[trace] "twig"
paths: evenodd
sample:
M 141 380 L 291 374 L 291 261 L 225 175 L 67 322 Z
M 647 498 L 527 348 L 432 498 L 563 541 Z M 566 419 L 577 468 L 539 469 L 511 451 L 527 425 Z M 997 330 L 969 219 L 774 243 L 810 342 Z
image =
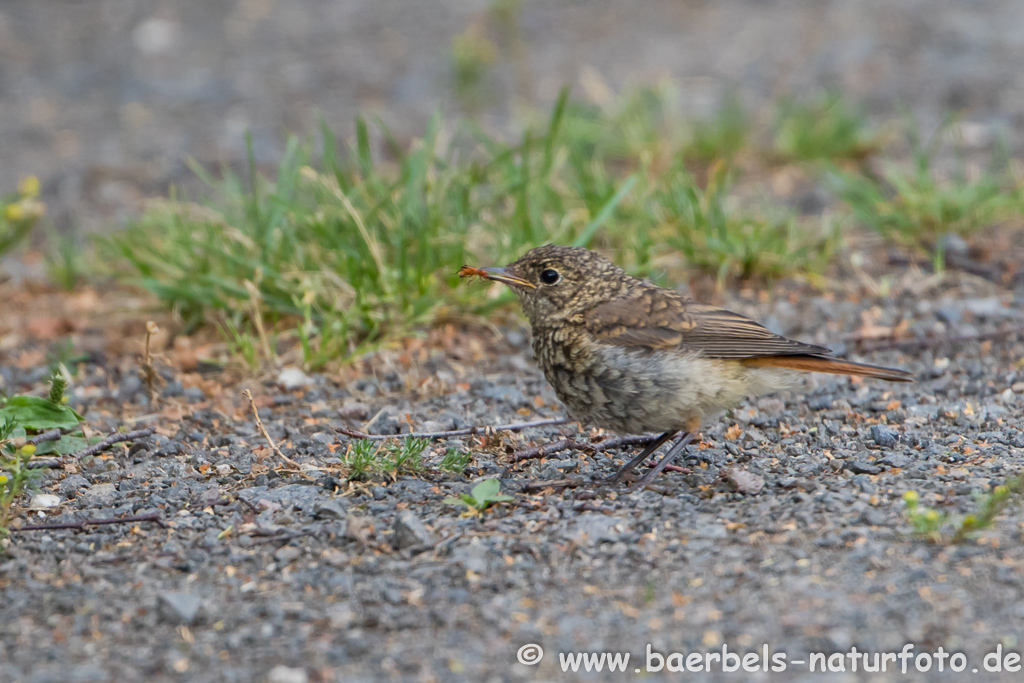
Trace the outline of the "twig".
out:
M 566 478 L 557 480 L 545 480 L 528 482 L 521 487 L 520 492 L 538 491 L 550 488 L 562 489 L 567 488 L 574 488 L 591 484 L 589 480 L 581 478 Z
M 398 438 L 443 438 L 472 435 L 489 431 L 518 431 L 534 427 L 560 425 L 570 421 L 566 418 L 552 418 L 537 421 L 494 426 L 477 426 L 454 430 L 434 432 L 416 432 L 407 434 L 389 435 L 373 435 L 344 428 L 335 428 L 338 432 L 351 438 L 374 441 Z
M 61 429 L 51 429 L 27 440 L 27 444 L 36 445 L 48 442 L 56 441 L 60 439 L 62 435 Z
M 858 351 L 871 352 L 889 350 L 923 349 L 936 347 L 942 344 L 957 344 L 978 341 L 985 341 L 1024 334 L 1024 325 L 990 332 L 951 336 L 934 336 L 921 338 L 900 340 L 888 340 L 871 343 L 860 341 L 855 342 Z
M 98 454 L 110 446 L 120 442 L 132 441 L 147 437 L 155 433 L 155 427 L 148 427 L 143 429 L 121 433 L 115 432 L 100 442 L 74 453 L 57 458 L 30 460 L 26 466 L 30 469 L 39 469 L 59 467 L 71 461 Z M 40 436 L 47 436 L 48 432 Z
M 635 435 L 620 437 L 606 438 L 600 441 L 580 441 L 570 438 L 561 439 L 543 446 L 520 449 L 512 453 L 510 457 L 512 462 L 520 462 L 524 460 L 540 458 L 565 450 L 584 450 L 592 448 L 596 451 L 600 451 L 618 447 L 640 445 L 648 445 L 657 439 L 659 435 Z
M 146 334 L 143 365 L 142 368 L 142 377 L 147 388 L 150 404 L 154 405 L 157 398 L 157 383 L 161 379 L 156 371 L 152 361 L 151 348 L 151 339 L 153 335 L 159 332 L 159 328 L 154 321 L 147 321 L 146 326 Z
M 290 531 L 272 534 L 262 535 L 258 538 L 253 538 L 250 533 L 250 539 L 247 545 L 249 546 L 272 543 L 283 541 L 287 542 L 294 539 L 311 536 L 315 536 L 323 532 L 325 529 L 316 529 L 312 530 L 306 530 L 294 532 Z
M 88 526 L 106 525 L 150 521 L 158 523 L 161 526 L 166 526 L 161 519 L 161 513 L 155 512 L 142 515 L 116 518 L 110 518 L 77 522 L 34 525 L 26 525 L 19 528 L 11 528 L 12 532 L 43 530 L 76 529 L 83 530 Z
M 257 427 L 269 444 L 273 452 L 285 462 L 293 467 L 300 468 L 299 463 L 287 457 L 283 453 L 270 436 L 258 415 L 258 411 L 250 391 L 246 388 L 242 393 L 247 399 L 254 415 Z
M 677 465 L 669 464 L 664 467 L 662 471 L 667 472 L 676 472 L 686 474 L 690 474 L 691 472 L 690 468 L 682 467 Z M 657 464 L 655 460 L 650 460 L 644 464 L 648 467 L 653 467 Z
M 29 469 L 49 469 L 62 467 L 68 462 L 62 457 L 58 458 L 40 458 L 30 460 L 26 466 Z
M 582 449 L 589 445 L 589 442 L 581 442 L 571 438 L 564 438 L 549 443 L 543 446 L 520 449 L 513 452 L 508 458 L 513 462 L 519 462 L 524 460 L 542 458 L 547 456 L 565 450 L 574 449 Z
M 89 447 L 68 456 L 71 459 L 79 459 L 100 453 L 110 446 L 120 442 L 132 441 L 150 436 L 155 433 L 155 427 L 147 427 L 143 429 L 121 433 L 114 433 L 110 435 L 102 441 Z

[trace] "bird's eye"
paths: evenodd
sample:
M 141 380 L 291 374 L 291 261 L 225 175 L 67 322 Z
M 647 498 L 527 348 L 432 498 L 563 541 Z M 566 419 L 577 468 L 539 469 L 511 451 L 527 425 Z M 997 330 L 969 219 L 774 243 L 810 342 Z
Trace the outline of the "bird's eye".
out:
M 551 285 L 555 284 L 559 281 L 560 277 L 559 273 L 553 269 L 545 269 L 540 274 L 540 281 L 545 284 Z

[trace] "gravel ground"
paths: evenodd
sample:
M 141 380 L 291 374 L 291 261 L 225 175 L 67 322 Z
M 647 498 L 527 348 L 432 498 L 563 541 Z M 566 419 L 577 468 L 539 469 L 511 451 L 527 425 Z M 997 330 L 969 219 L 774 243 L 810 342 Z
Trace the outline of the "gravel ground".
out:
M 908 335 L 974 335 L 1022 324 L 1024 285 L 1012 291 L 963 272 L 932 276 L 904 269 L 890 273 L 885 297 L 872 276 L 825 295 L 794 285 L 776 287 L 770 296 L 742 290 L 721 302 L 786 334 L 816 343 L 844 344 L 854 357 L 913 370 L 919 382 L 905 386 L 814 375 L 804 391 L 759 399 L 708 423 L 701 443 L 680 463 L 687 471 L 662 475 L 664 494 L 581 487 L 524 490 L 527 483 L 576 476 L 594 480 L 609 474 L 631 453 L 563 453 L 510 466 L 506 449 L 578 433 L 577 425 L 552 426 L 494 439 L 466 438 L 432 444 L 423 474 L 346 484 L 337 463 L 350 441 L 333 433 L 338 426 L 387 433 L 506 423 L 562 416 L 557 400 L 531 362 L 527 332 L 513 325 L 497 333 L 446 329 L 371 356 L 335 376 L 283 376 L 252 386 L 269 433 L 303 469 L 284 468 L 262 439 L 239 392 L 226 376 L 167 367 L 159 406 L 150 406 L 134 357 L 110 341 L 138 336 L 139 312 L 95 317 L 72 332 L 77 346 L 91 351 L 74 386 L 75 404 L 96 431 L 152 424 L 157 435 L 66 470 L 47 470 L 41 488 L 62 498 L 59 512 L 30 519 L 42 523 L 160 513 L 163 522 L 15 533 L 0 560 L 0 681 L 446 681 L 621 680 L 636 674 L 560 673 L 557 652 L 632 652 L 628 672 L 643 666 L 648 643 L 656 652 L 761 651 L 762 643 L 796 661 L 814 652 L 901 650 L 964 652 L 972 669 L 996 646 L 1017 651 L 1024 624 L 1024 557 L 1021 513 L 1013 508 L 972 541 L 954 547 L 916 539 L 903 513 L 902 493 L 917 490 L 923 503 L 955 515 L 976 510 L 974 498 L 1024 468 L 1024 341 L 1021 336 L 858 355 L 850 334 L 880 334 L 897 325 Z M 49 300 L 0 322 L 0 376 L 5 391 L 38 389 L 46 373 L 31 361 L 39 346 L 21 333 Z M 494 476 L 516 500 L 469 518 L 442 500 Z M 447 447 L 471 448 L 475 460 L 463 476 L 434 470 Z M 708 679 L 810 679 L 806 666 L 792 664 L 786 673 L 714 674 Z M 547 653 L 539 667 L 516 663 L 518 647 L 537 642 Z M 869 680 L 942 680 L 931 674 L 874 674 Z M 848 665 L 835 680 L 867 680 Z M 169 359 L 187 357 L 179 340 Z
M 859 354 L 853 334 L 973 335 L 1024 324 L 1024 281 L 1005 287 L 958 271 L 935 277 L 898 266 L 888 273 L 849 273 L 828 293 L 785 285 L 766 295 L 743 290 L 718 301 L 792 337 L 843 347 L 859 359 L 911 368 L 920 380 L 906 387 L 815 375 L 806 389 L 749 403 L 707 424 L 703 443 L 658 481 L 666 493 L 611 491 L 594 487 L 526 489 L 533 482 L 604 477 L 633 452 L 569 453 L 510 466 L 507 449 L 581 434 L 575 425 L 540 428 L 498 439 L 465 438 L 431 444 L 423 474 L 346 484 L 337 459 L 352 444 L 335 427 L 397 433 L 560 417 L 562 410 L 529 358 L 528 332 L 513 326 L 499 331 L 439 330 L 331 376 L 279 377 L 244 385 L 197 362 L 190 340 L 166 341 L 165 385 L 155 406 L 138 378 L 138 349 L 150 303 L 119 292 L 53 294 L 0 283 L 0 390 L 39 392 L 47 376 L 45 348 L 68 333 L 85 358 L 74 384 L 74 402 L 98 434 L 124 425 L 157 427 L 148 439 L 43 475 L 42 491 L 60 496 L 61 508 L 23 520 L 43 524 L 158 513 L 163 525 L 150 522 L 14 533 L 0 557 L 0 681 L 454 681 L 621 680 L 638 674 L 561 673 L 558 652 L 631 652 L 629 671 L 643 666 L 647 644 L 660 653 L 769 650 L 802 661 L 812 652 L 938 650 L 964 652 L 971 672 L 997 646 L 1020 652 L 1024 610 L 1020 510 L 1012 508 L 975 539 L 953 547 L 915 538 L 903 512 L 902 493 L 917 490 L 923 503 L 956 516 L 976 510 L 975 497 L 1024 468 L 1024 341 L 1016 337 Z M 0 193 L 28 172 L 40 175 L 51 217 L 61 229 L 108 230 L 172 183 L 187 182 L 186 156 L 209 164 L 242 162 L 247 128 L 261 163 L 277 161 L 286 131 L 310 131 L 318 111 L 344 132 L 357 112 L 377 111 L 405 141 L 437 107 L 457 111 L 449 61 L 452 37 L 484 17 L 485 0 L 445 0 L 421 6 L 398 1 L 248 0 L 234 3 L 97 0 L 87 3 L 8 3 L 0 5 L 0 159 Z M 907 103 L 927 126 L 956 108 L 981 148 L 1002 131 L 1016 150 L 1024 114 L 1023 4 L 1015 0 L 911 0 L 648 2 L 597 0 L 589 3 L 527 3 L 486 84 L 485 125 L 508 127 L 518 102 L 546 103 L 568 82 L 584 97 L 669 76 L 681 84 L 691 114 L 704 115 L 734 86 L 755 110 L 785 93 L 837 86 L 883 118 Z M 494 476 L 515 500 L 473 518 L 442 501 Z M 267 447 L 239 393 L 251 387 L 269 433 L 303 469 L 285 468 Z M 804 664 L 781 673 L 644 674 L 729 680 L 811 679 Z M 848 666 L 830 680 L 943 680 L 956 674 L 854 674 Z M 447 448 L 471 449 L 474 461 L 462 476 L 435 469 Z M 540 643 L 547 654 L 537 667 L 515 662 L 519 647 Z

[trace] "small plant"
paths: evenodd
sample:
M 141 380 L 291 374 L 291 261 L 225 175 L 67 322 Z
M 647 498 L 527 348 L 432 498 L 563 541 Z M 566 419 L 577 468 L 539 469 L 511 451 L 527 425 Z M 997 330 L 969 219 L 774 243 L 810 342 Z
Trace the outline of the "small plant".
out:
M 367 440 L 361 440 L 350 444 L 341 459 L 343 464 L 348 469 L 347 478 L 351 480 L 359 480 L 365 478 L 374 471 L 377 460 L 378 443 Z
M 998 515 L 1010 505 L 1024 490 L 1024 474 L 1021 474 L 994 488 L 988 494 L 975 496 L 977 512 L 966 515 L 958 519 L 954 519 L 931 508 L 920 506 L 918 494 L 914 491 L 907 491 L 903 496 L 907 515 L 918 534 L 935 543 L 945 543 L 956 544 L 968 540 L 973 534 L 990 526 Z
M 417 438 L 407 437 L 400 443 L 392 445 L 387 449 L 387 455 L 385 461 L 385 466 L 388 471 L 395 473 L 416 473 L 422 469 L 422 454 L 429 444 L 429 440 L 425 438 Z
M 445 453 L 439 465 L 440 469 L 454 473 L 459 474 L 463 473 L 472 461 L 473 457 L 471 452 L 453 448 L 449 448 Z
M 29 468 L 28 464 L 33 456 L 51 453 L 68 454 L 86 447 L 88 443 L 81 431 L 76 431 L 82 416 L 65 404 L 66 381 L 62 373 L 57 372 L 52 376 L 48 397 L 16 396 L 0 400 L 0 538 L 6 536 L 14 516 L 14 504 L 19 497 L 32 486 L 40 471 Z M 50 430 L 58 430 L 72 432 L 37 445 L 28 442 L 29 437 Z
M 9 528 L 14 516 L 14 504 L 23 493 L 32 487 L 41 471 L 29 469 L 27 465 L 35 452 L 35 445 L 24 443 L 17 445 L 13 436 L 19 428 L 16 422 L 10 417 L 0 418 L 0 541 L 9 534 Z
M 422 455 L 429 443 L 429 439 L 408 437 L 400 442 L 360 440 L 351 444 L 341 459 L 348 470 L 348 480 L 364 479 L 374 474 L 389 475 L 393 477 L 403 473 L 418 473 L 422 468 Z
M 82 245 L 72 236 L 54 232 L 49 233 L 46 261 L 47 272 L 50 279 L 66 291 L 72 291 L 78 282 L 82 279 L 86 266 L 86 259 L 83 255 Z
M 903 496 L 906 513 L 916 533 L 933 542 L 939 542 L 942 538 L 941 529 L 947 519 L 946 515 L 937 511 L 937 510 L 919 505 L 919 494 L 915 491 L 906 491 Z
M 255 335 L 229 317 L 225 315 L 223 319 L 223 323 L 218 325 L 220 331 L 226 343 L 230 355 L 254 372 L 258 371 L 263 365 L 263 356 L 259 342 Z
M 450 497 L 443 499 L 446 504 L 466 506 L 468 515 L 479 515 L 493 504 L 501 502 L 505 502 L 515 500 L 511 496 L 500 494 L 500 481 L 496 479 L 490 479 L 478 483 L 472 490 L 470 494 L 460 494 L 458 498 Z
M 7 420 L 13 423 L 12 438 L 17 439 L 56 429 L 65 432 L 58 440 L 43 442 L 34 451 L 36 455 L 52 453 L 69 454 L 86 447 L 88 443 L 82 432 L 77 429 L 80 423 L 84 418 L 66 404 L 64 393 L 66 386 L 66 381 L 62 373 L 54 372 L 48 397 L 42 397 L 19 395 L 0 400 L 0 421 Z
M 0 256 L 9 251 L 22 241 L 45 213 L 45 206 L 38 198 L 40 187 L 39 180 L 34 176 L 27 176 L 19 184 L 17 193 L 0 198 Z
M 775 144 L 776 152 L 785 158 L 800 160 L 827 159 L 862 159 L 875 151 L 878 145 L 877 137 L 868 130 L 865 117 L 838 94 L 830 93 L 819 96 L 810 102 L 802 103 L 792 100 L 783 100 L 777 113 Z

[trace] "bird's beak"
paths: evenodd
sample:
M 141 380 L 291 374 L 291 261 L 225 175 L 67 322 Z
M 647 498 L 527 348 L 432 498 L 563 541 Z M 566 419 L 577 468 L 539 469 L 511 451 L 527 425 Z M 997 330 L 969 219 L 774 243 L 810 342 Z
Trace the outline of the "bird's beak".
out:
M 524 287 L 532 289 L 537 289 L 536 285 L 528 281 L 510 273 L 507 268 L 499 267 L 489 267 L 480 269 L 486 273 L 486 278 L 489 280 L 503 283 L 513 287 Z

